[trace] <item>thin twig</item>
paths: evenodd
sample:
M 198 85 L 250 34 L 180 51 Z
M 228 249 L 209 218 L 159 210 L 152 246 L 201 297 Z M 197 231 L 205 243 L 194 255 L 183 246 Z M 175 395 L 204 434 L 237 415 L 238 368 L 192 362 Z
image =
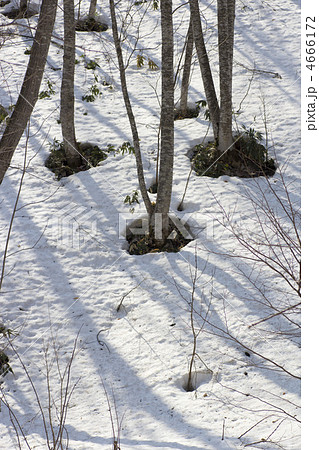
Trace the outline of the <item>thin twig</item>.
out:
M 123 296 L 122 297 L 122 298 L 116 309 L 116 310 L 118 313 L 122 305 L 125 298 L 126 297 L 133 291 L 139 287 L 145 280 L 145 278 L 143 278 L 138 284 L 129 291 Z

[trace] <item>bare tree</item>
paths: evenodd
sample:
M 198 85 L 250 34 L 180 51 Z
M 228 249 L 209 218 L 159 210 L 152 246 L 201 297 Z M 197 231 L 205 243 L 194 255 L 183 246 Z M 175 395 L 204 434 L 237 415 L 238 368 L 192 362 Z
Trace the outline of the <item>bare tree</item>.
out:
M 90 2 L 89 13 L 88 18 L 92 20 L 95 20 L 96 10 L 97 4 L 97 0 L 91 0 Z
M 192 59 L 194 43 L 193 28 L 191 18 L 190 22 L 186 40 L 185 58 L 184 62 L 184 66 L 181 85 L 181 93 L 180 108 L 182 116 L 186 116 L 187 112 L 188 98 L 188 94 L 190 79 Z
M 7 338 L 9 346 L 16 357 L 16 364 L 20 365 L 25 376 L 28 385 L 34 397 L 34 401 L 38 409 L 38 416 L 40 420 L 40 426 L 44 434 L 43 447 L 52 450 L 63 450 L 69 448 L 69 437 L 66 425 L 66 421 L 69 410 L 70 402 L 72 396 L 80 380 L 72 377 L 72 368 L 77 352 L 77 348 L 79 332 L 74 341 L 73 346 L 67 358 L 63 362 L 62 357 L 62 349 L 64 356 L 67 352 L 57 342 L 53 335 L 44 347 L 44 375 L 42 382 L 46 387 L 46 395 L 41 388 L 41 381 L 35 379 L 32 375 L 29 365 L 24 362 L 20 353 L 11 340 Z M 21 418 L 17 408 L 11 405 L 12 399 L 6 395 L 6 391 L 0 384 L 0 398 L 1 402 L 8 410 L 11 423 L 17 439 L 18 448 L 32 448 L 32 437 L 25 432 L 20 422 Z M 26 446 L 22 447 L 22 441 Z
M 122 51 L 120 38 L 119 36 L 116 15 L 114 0 L 110 0 L 110 11 L 112 23 L 112 32 L 118 60 L 121 84 L 123 97 L 131 129 L 133 139 L 133 143 L 135 152 L 137 172 L 138 180 L 142 196 L 148 215 L 151 216 L 153 209 L 147 190 L 145 181 L 144 172 L 140 147 L 140 143 L 137 126 L 131 104 L 127 86 L 125 68 Z
M 26 12 L 28 8 L 28 6 L 29 0 L 20 0 L 20 4 L 19 9 L 21 14 L 24 15 Z
M 215 139 L 218 143 L 218 149 L 222 153 L 231 148 L 233 143 L 232 128 L 232 74 L 234 34 L 235 6 L 235 0 L 217 0 L 218 18 L 218 40 L 219 62 L 220 103 L 218 103 L 207 53 L 202 29 L 199 5 L 198 0 L 189 0 L 195 42 L 207 103 Z M 229 155 L 232 156 L 230 151 Z
M 168 215 L 171 199 L 173 176 L 174 146 L 174 77 L 173 54 L 174 45 L 173 37 L 172 0 L 161 0 L 161 22 L 162 44 L 162 89 L 161 112 L 161 145 L 160 156 L 159 179 L 157 194 L 157 199 L 155 209 L 155 213 L 160 213 L 162 220 L 162 236 L 154 236 L 165 241 L 169 234 L 169 220 Z
M 171 0 L 162 0 L 161 5 L 162 37 L 162 95 L 161 118 L 161 144 L 160 159 L 159 180 L 157 192 L 157 199 L 155 207 L 151 204 L 146 187 L 141 154 L 138 132 L 131 104 L 127 87 L 125 69 L 117 24 L 114 0 L 110 0 L 110 8 L 111 12 L 113 36 L 117 54 L 123 95 L 126 108 L 131 127 L 136 158 L 138 179 L 142 196 L 149 216 L 150 222 L 155 227 L 158 232 L 155 238 L 161 241 L 165 241 L 169 233 L 168 224 L 169 221 L 168 216 L 171 198 L 173 174 L 174 146 L 174 81 L 173 58 L 173 37 L 172 4 Z M 160 218 L 160 224 L 156 221 Z
M 220 99 L 220 113 L 219 122 L 218 145 L 220 152 L 224 152 L 232 147 L 233 142 L 232 129 L 232 70 L 233 56 L 234 34 L 235 6 L 235 0 L 217 0 L 218 10 L 218 38 L 219 60 Z
M 198 0 L 190 0 L 189 2 L 191 14 L 191 19 L 193 27 L 194 40 L 198 57 L 205 93 L 215 139 L 218 140 L 219 130 L 219 114 L 220 116 L 219 106 L 215 89 L 212 75 L 209 61 L 204 40 L 199 7 Z
M 74 82 L 75 60 L 75 31 L 74 8 L 74 0 L 63 0 L 64 12 L 64 44 L 63 67 L 63 72 L 61 90 L 61 107 L 60 116 L 63 139 L 63 143 L 66 155 L 67 162 L 70 167 L 75 168 L 80 166 L 82 161 L 81 156 L 78 150 L 75 134 L 74 111 Z
M 0 185 L 8 168 L 15 150 L 25 129 L 37 101 L 51 39 L 56 14 L 57 0 L 43 0 L 40 13 L 39 21 L 31 51 L 30 58 L 20 93 L 12 115 L 8 122 L 0 142 Z
M 223 253 L 226 256 L 235 257 L 258 264 L 259 267 L 270 269 L 274 275 L 284 280 L 291 293 L 301 297 L 301 243 L 300 228 L 301 218 L 299 206 L 294 202 L 282 169 L 277 167 L 278 178 L 275 188 L 272 183 L 267 177 L 263 177 L 261 184 L 256 178 L 254 192 L 246 188 L 243 192 L 243 196 L 250 204 L 254 211 L 253 226 L 247 229 L 247 223 L 235 223 L 232 218 L 232 214 L 225 209 L 212 191 L 214 199 L 222 214 L 222 220 L 217 220 L 240 245 L 241 250 L 235 256 L 234 252 Z M 283 309 L 290 306 L 285 304 Z

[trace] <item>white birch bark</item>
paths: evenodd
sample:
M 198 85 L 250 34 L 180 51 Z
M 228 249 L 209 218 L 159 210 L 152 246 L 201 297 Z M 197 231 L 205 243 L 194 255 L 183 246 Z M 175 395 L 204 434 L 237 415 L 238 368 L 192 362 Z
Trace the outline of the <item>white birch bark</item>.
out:
M 82 162 L 75 136 L 74 109 L 74 82 L 75 60 L 75 30 L 74 7 L 74 0 L 63 0 L 64 14 L 64 45 L 63 66 L 63 70 L 61 90 L 61 107 L 60 116 L 63 140 L 64 147 L 67 161 L 69 166 L 75 168 L 80 166 Z
M 190 18 L 190 23 L 187 35 L 187 40 L 186 45 L 184 65 L 181 86 L 181 92 L 180 109 L 182 115 L 186 115 L 187 111 L 188 101 L 188 94 L 190 79 L 192 59 L 194 43 L 193 31 L 192 22 Z
M 212 75 L 209 61 L 204 40 L 199 7 L 198 0 L 189 0 L 191 14 L 191 18 L 193 26 L 194 40 L 198 57 L 205 93 L 207 103 L 209 111 L 215 139 L 218 140 L 219 120 L 219 107 Z
M 174 67 L 173 63 L 174 49 L 173 30 L 172 7 L 172 0 L 161 0 L 161 26 L 162 48 L 162 86 L 161 109 L 161 137 L 160 160 L 159 177 L 157 193 L 157 199 L 154 213 L 161 214 L 162 222 L 162 230 L 155 229 L 155 237 L 159 239 L 165 241 L 169 233 L 169 221 L 168 214 L 171 200 L 173 177 L 174 147 Z M 158 234 L 158 230 L 163 232 Z
M 123 97 L 132 133 L 136 161 L 137 173 L 141 193 L 149 218 L 152 215 L 153 209 L 147 190 L 145 181 L 142 157 L 140 147 L 140 142 L 135 117 L 133 112 L 127 87 L 125 69 L 122 52 L 120 39 L 119 37 L 116 16 L 114 0 L 110 0 L 110 9 L 112 24 L 113 37 L 116 50 L 119 67 L 121 84 Z
M 218 147 L 220 152 L 224 152 L 230 150 L 233 144 L 232 127 L 232 73 L 233 57 L 234 35 L 235 5 L 235 0 L 217 0 L 218 12 L 218 33 L 219 55 L 219 63 L 220 95 L 220 119 L 219 124 Z

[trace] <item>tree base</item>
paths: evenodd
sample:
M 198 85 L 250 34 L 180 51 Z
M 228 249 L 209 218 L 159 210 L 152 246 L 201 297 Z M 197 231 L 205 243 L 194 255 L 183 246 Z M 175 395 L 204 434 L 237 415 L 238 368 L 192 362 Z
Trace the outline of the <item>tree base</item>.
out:
M 108 30 L 108 26 L 105 24 L 96 20 L 93 18 L 89 18 L 82 20 L 78 20 L 76 23 L 75 30 L 79 32 L 93 32 L 91 31 L 98 32 L 103 32 L 107 30 Z
M 58 180 L 64 177 L 72 175 L 81 171 L 87 171 L 91 166 L 95 167 L 102 161 L 106 159 L 108 155 L 108 152 L 101 150 L 98 146 L 88 143 L 79 144 L 79 150 L 82 156 L 81 160 L 81 164 L 77 167 L 73 168 L 68 165 L 63 144 L 57 141 L 56 140 L 50 150 L 50 154 L 45 162 L 45 166 L 51 170 L 55 175 Z
M 174 120 L 181 120 L 190 118 L 194 118 L 198 117 L 200 110 L 200 108 L 196 106 L 197 107 L 187 107 L 186 111 L 181 109 L 182 108 L 175 108 L 174 113 Z
M 144 234 L 133 232 L 129 229 L 127 231 L 126 238 L 129 245 L 128 252 L 132 255 L 143 255 L 149 253 L 172 252 L 178 252 L 194 239 L 189 229 L 185 223 L 180 227 L 178 227 L 170 220 L 170 232 L 169 236 L 165 241 L 161 241 L 155 238 L 154 230 L 150 229 L 142 233 Z M 142 219 L 137 219 L 131 226 L 131 228 L 140 229 L 141 232 L 144 231 L 142 227 Z
M 30 9 L 13 9 L 7 12 L 2 12 L 2 14 L 12 20 L 18 19 L 29 18 L 34 16 L 38 14 L 38 12 Z M 3 4 L 3 6 L 5 6 L 6 2 L 2 2 Z
M 233 147 L 222 155 L 217 148 L 215 143 L 210 142 L 196 146 L 191 153 L 191 160 L 195 171 L 197 175 L 215 178 L 225 175 L 232 177 L 235 176 L 243 178 L 252 178 L 262 176 L 270 177 L 274 175 L 276 171 L 276 166 L 275 162 L 272 158 L 268 159 L 268 150 L 260 143 L 261 135 L 250 129 L 242 134 L 235 136 Z

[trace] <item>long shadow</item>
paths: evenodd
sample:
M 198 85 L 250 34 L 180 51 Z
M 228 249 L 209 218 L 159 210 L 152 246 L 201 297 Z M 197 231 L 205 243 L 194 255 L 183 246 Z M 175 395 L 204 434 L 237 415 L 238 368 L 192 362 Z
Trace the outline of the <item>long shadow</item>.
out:
M 258 69 L 265 70 L 269 70 L 277 72 L 285 78 L 291 78 L 291 69 L 292 61 L 295 61 L 295 66 L 297 70 L 299 67 L 299 55 L 292 52 L 291 47 L 286 46 L 284 60 L 288 62 L 283 65 L 283 55 L 282 51 L 276 52 L 275 48 L 282 49 L 282 37 L 278 33 L 274 33 L 272 29 L 268 28 L 263 30 L 258 29 L 258 34 L 256 33 L 258 21 L 253 29 L 253 35 L 248 34 L 247 27 L 244 23 L 241 22 L 240 14 L 237 14 L 235 21 L 235 41 L 234 66 L 237 60 L 249 61 L 252 69 L 256 61 L 253 59 L 254 51 L 248 51 L 247 48 L 255 49 L 257 50 L 259 44 L 266 45 L 263 43 L 273 43 L 268 47 L 260 48 L 260 52 L 264 58 L 262 67 L 257 67 Z M 299 107 L 299 97 L 291 94 L 280 84 L 280 80 L 277 80 L 277 88 L 281 90 L 285 98 L 289 98 L 289 101 L 296 103 Z M 236 42 L 239 37 L 246 44 L 241 46 L 245 51 L 240 49 Z M 203 5 L 207 8 L 215 10 L 207 0 L 203 0 Z M 254 36 L 258 36 L 258 42 L 254 41 Z M 267 7 L 262 10 L 266 15 L 267 11 Z M 296 77 L 296 82 L 299 84 Z
M 125 391 L 121 394 L 117 392 L 117 396 L 122 395 L 121 404 L 126 405 L 127 408 L 133 411 L 139 410 L 143 413 L 147 413 L 157 421 L 166 423 L 168 427 L 183 435 L 186 427 L 193 436 L 200 436 L 203 441 L 211 442 L 214 438 L 218 444 L 218 448 L 224 448 L 220 445 L 220 441 L 206 429 L 201 428 L 197 426 L 187 424 L 184 419 L 182 414 L 178 412 L 174 413 L 175 420 L 172 425 L 170 418 L 161 416 L 158 412 L 160 410 L 165 411 L 170 409 L 170 406 L 166 404 L 163 400 L 155 395 L 150 387 L 141 379 L 136 374 L 132 367 L 118 354 L 116 348 L 111 345 L 113 344 L 108 342 L 110 354 L 106 361 L 107 367 L 108 379 L 105 381 L 107 389 L 111 392 L 112 386 L 112 382 L 120 377 L 123 385 L 129 384 L 134 386 L 134 396 L 128 395 Z M 59 255 L 47 241 L 45 254 L 39 259 L 39 263 L 45 268 L 49 260 L 55 260 L 54 271 L 46 274 L 46 281 L 48 285 L 47 291 L 56 292 L 57 285 L 64 286 L 64 296 L 55 296 L 55 302 L 59 302 L 68 297 L 73 298 L 78 294 L 78 298 L 72 305 L 73 319 L 71 315 L 68 318 L 74 330 L 74 336 L 78 331 L 80 323 L 76 317 L 83 316 L 83 321 L 93 335 L 97 335 L 99 330 L 90 315 L 89 298 L 93 293 L 88 289 L 81 297 L 81 292 L 76 293 L 70 285 L 71 278 L 66 274 L 65 268 L 62 267 L 59 261 Z M 32 242 L 30 235 L 37 236 L 41 235 L 42 231 L 35 223 L 30 220 L 28 229 L 21 230 L 20 238 L 28 247 Z M 98 372 L 99 368 L 98 362 L 101 362 L 101 354 L 99 344 L 96 343 L 91 346 L 91 352 L 88 356 Z M 84 335 L 84 330 L 80 335 L 85 342 L 90 335 Z M 13 184 L 9 184 L 9 189 L 16 193 L 16 189 Z M 139 395 L 141 399 L 146 396 L 148 400 L 147 402 L 139 402 Z M 34 247 L 33 252 L 38 256 L 38 249 Z M 106 268 L 111 267 L 110 261 L 105 264 Z M 152 399 L 156 402 L 156 408 L 152 407 L 153 402 Z M 68 307 L 63 301 L 60 306 Z M 30 414 L 30 408 L 24 412 Z M 34 415 L 38 412 L 33 408 Z M 94 435 L 88 438 L 94 440 Z M 38 302 L 43 300 L 38 297 Z M 29 353 L 26 349 L 25 356 Z M 31 342 L 35 343 L 34 337 Z M 38 392 L 41 394 L 41 387 Z M 68 309 L 72 310 L 69 305 Z M 65 316 L 62 320 L 66 320 Z M 41 436 L 45 439 L 45 435 Z
M 225 289 L 237 299 L 244 299 L 249 288 L 246 282 L 242 284 L 238 277 L 232 276 L 225 268 L 225 258 L 217 255 L 225 253 L 225 249 L 215 241 L 213 242 L 206 241 L 204 245 L 204 249 L 214 255 L 214 263 L 206 262 L 201 256 L 197 255 L 197 261 L 198 267 L 206 268 L 206 272 L 211 274 L 213 280 L 219 287 L 220 293 Z M 156 255 L 148 256 L 131 256 L 135 261 L 136 266 L 140 258 L 146 258 L 147 262 L 145 270 L 147 270 L 149 277 L 154 277 L 154 274 L 161 271 L 161 277 L 165 276 L 167 280 L 174 277 L 174 281 L 182 280 L 181 285 L 187 288 L 190 293 L 192 289 L 192 283 L 190 273 L 185 273 L 176 262 L 181 258 L 188 263 L 194 275 L 196 269 L 193 248 L 197 243 L 191 243 L 178 254 L 171 254 L 166 257 L 166 266 L 168 263 L 172 269 L 165 269 L 165 274 L 163 274 L 163 268 L 157 264 Z M 287 384 L 291 384 L 291 390 L 296 390 L 296 382 L 283 372 L 279 375 L 270 370 L 261 368 L 259 370 L 276 384 L 282 388 L 287 388 Z M 257 307 L 254 302 L 243 301 L 242 304 L 248 310 L 257 318 L 264 319 L 263 310 Z M 212 313 L 211 315 L 214 319 L 214 325 L 221 329 L 226 330 L 224 319 L 219 315 L 219 311 L 212 306 Z M 149 288 L 150 293 L 161 299 L 162 286 L 153 285 Z M 173 282 L 165 283 L 165 289 L 170 291 L 170 296 L 174 298 L 177 292 Z M 238 353 L 238 344 L 230 344 L 233 349 Z M 246 267 L 247 270 L 251 271 L 252 267 Z M 199 248 L 203 248 L 201 244 Z M 204 297 L 207 294 L 203 293 Z M 264 339 L 262 335 L 259 336 Z

